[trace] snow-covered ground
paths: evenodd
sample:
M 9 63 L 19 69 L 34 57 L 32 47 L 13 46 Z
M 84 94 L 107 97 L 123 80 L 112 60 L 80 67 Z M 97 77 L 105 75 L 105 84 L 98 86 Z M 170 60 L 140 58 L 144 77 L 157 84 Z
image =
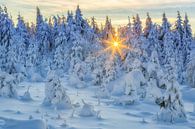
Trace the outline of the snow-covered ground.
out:
M 34 83 L 26 82 L 21 83 L 17 89 L 19 96 L 22 96 L 30 85 L 30 91 L 33 101 L 25 101 L 21 99 L 14 99 L 0 98 L 0 129 L 47 129 L 45 128 L 54 129 L 65 129 L 63 128 L 72 129 L 128 129 L 130 128 L 135 129 L 139 129 L 143 128 L 148 129 L 195 129 L 195 113 L 194 109 L 195 101 L 195 89 L 190 88 L 186 86 L 182 86 L 181 89 L 183 96 L 184 103 L 187 114 L 188 121 L 183 123 L 162 123 L 155 121 L 156 115 L 160 108 L 154 102 L 146 101 L 140 102 L 129 106 L 115 105 L 113 103 L 113 99 L 101 99 L 100 101 L 95 97 L 95 92 L 98 87 L 92 86 L 86 88 L 80 89 L 76 89 L 68 85 L 67 80 L 63 79 L 63 84 L 67 90 L 67 94 L 70 98 L 74 106 L 74 109 L 58 110 L 55 108 L 44 107 L 42 104 L 45 96 L 45 90 L 44 92 L 45 82 Z M 95 111 L 100 111 L 100 115 L 91 117 L 83 117 L 79 115 L 80 111 L 82 108 L 83 104 L 82 100 L 94 106 Z

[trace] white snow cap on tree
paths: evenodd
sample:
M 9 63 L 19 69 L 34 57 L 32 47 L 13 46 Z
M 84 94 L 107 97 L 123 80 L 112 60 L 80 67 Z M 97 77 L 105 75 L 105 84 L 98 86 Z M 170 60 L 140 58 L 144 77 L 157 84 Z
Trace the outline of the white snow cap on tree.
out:
M 50 71 L 48 75 L 47 81 L 45 87 L 45 98 L 43 104 L 47 106 L 49 106 L 53 105 L 53 106 L 58 108 L 61 109 L 70 108 L 72 107 L 70 98 L 67 96 L 66 91 L 66 90 L 61 83 L 60 79 L 59 78 L 55 73 L 54 71 Z
M 0 96 L 3 97 L 8 97 L 12 98 L 17 97 L 17 93 L 16 90 L 17 84 L 15 80 L 14 76 L 11 75 L 4 72 L 0 72 Z

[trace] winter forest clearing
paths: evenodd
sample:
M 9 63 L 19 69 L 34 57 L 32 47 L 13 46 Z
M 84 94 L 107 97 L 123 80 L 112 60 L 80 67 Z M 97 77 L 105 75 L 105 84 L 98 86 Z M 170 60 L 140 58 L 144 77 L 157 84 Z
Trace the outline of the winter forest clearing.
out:
M 195 129 L 195 49 L 194 38 L 192 35 L 192 30 L 187 13 L 183 18 L 178 10 L 174 25 L 170 23 L 164 12 L 161 25 L 154 23 L 148 12 L 146 22 L 142 23 L 138 14 L 129 19 L 129 23 L 125 26 L 117 27 L 112 26 L 111 18 L 107 17 L 104 25 L 98 26 L 94 17 L 85 19 L 78 5 L 75 12 L 68 11 L 67 16 L 53 16 L 46 20 L 37 6 L 36 13 L 36 23 L 29 23 L 24 21 L 22 16 L 18 14 L 18 20 L 16 25 L 6 7 L 1 6 L 0 11 L 0 115 L 0 129 L 108 129 L 139 129 L 143 128 L 148 129 Z

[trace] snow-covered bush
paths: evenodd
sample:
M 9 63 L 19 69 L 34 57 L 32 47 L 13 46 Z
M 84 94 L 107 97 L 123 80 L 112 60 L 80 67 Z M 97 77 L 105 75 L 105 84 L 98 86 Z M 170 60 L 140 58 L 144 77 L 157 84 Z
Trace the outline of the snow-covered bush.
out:
M 51 71 L 48 76 L 47 79 L 47 81 L 45 85 L 45 98 L 43 104 L 46 106 L 50 106 L 52 105 L 57 108 L 61 109 L 70 108 L 72 107 L 70 98 L 68 96 L 66 93 L 66 90 L 61 83 L 60 79 L 59 78 L 55 73 Z
M 72 86 L 76 88 L 83 88 L 87 86 L 85 84 L 83 80 L 82 82 L 78 77 L 77 75 L 73 74 L 69 76 L 69 80 L 68 83 Z
M 120 79 L 122 80 L 120 84 L 120 87 L 124 87 L 124 91 L 123 95 L 116 99 L 115 102 L 116 104 L 120 104 L 125 105 L 132 104 L 136 101 L 140 99 L 138 98 L 144 98 L 146 95 L 146 81 L 141 71 L 137 69 L 135 69 L 133 70 L 122 77 Z M 115 87 L 113 88 L 115 89 Z M 113 91 L 115 92 L 117 91 Z
M 125 81 L 126 89 L 125 91 L 126 95 L 130 95 L 133 94 L 133 96 L 135 92 L 136 94 L 137 92 L 138 98 L 144 98 L 146 95 L 146 87 L 147 87 L 145 78 L 142 72 L 138 69 L 135 69 L 133 70 L 129 73 L 127 75 Z
M 28 89 L 21 98 L 22 100 L 27 101 L 31 101 L 32 100 L 31 95 L 29 91 L 30 87 Z
M 102 84 L 98 89 L 95 94 L 97 98 L 110 98 L 110 94 L 107 88 L 107 85 L 106 84 Z
M 17 90 L 16 92 L 17 83 L 15 77 L 11 75 L 4 72 L 0 72 L 0 96 L 5 97 L 11 97 L 9 98 L 17 97 Z
M 80 111 L 79 115 L 83 117 L 90 117 L 98 115 L 96 114 L 98 113 L 94 110 L 94 106 L 89 104 L 85 102 L 83 101 L 85 100 L 82 100 L 83 104 L 84 104 L 81 110 Z

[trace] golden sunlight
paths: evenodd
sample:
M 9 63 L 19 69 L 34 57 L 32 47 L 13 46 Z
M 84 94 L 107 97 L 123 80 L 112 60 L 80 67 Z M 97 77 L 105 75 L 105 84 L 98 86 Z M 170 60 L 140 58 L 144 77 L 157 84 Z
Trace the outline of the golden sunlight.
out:
M 114 43 L 113 41 L 113 45 L 116 47 L 118 47 L 119 43 L 115 41 Z
M 109 39 L 105 40 L 103 40 L 103 43 L 105 47 L 106 48 L 98 53 L 101 54 L 102 54 L 106 52 L 110 52 L 111 54 L 110 58 L 111 60 L 114 59 L 115 56 L 119 55 L 122 60 L 124 59 L 124 54 L 123 54 L 125 49 L 131 50 L 130 49 L 126 44 L 125 46 L 124 42 L 127 40 L 124 38 L 120 38 L 118 32 L 119 31 L 115 31 L 115 32 L 116 33 L 112 34 L 109 35 Z

